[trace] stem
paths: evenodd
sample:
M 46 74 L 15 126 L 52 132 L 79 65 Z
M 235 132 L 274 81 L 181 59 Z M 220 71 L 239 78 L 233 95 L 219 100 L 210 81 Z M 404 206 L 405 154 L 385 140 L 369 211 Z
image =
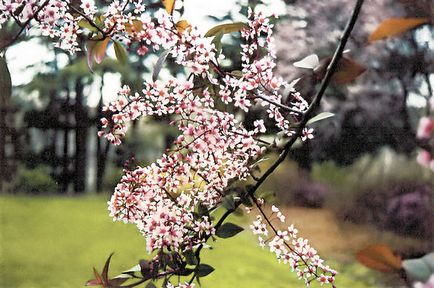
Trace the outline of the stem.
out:
M 270 220 L 260 205 L 257 200 L 258 200 L 254 195 L 250 195 L 251 198 L 255 204 L 255 205 L 263 216 L 268 225 L 273 231 L 274 235 L 277 235 L 278 229 L 272 224 L 272 220 Z M 305 266 L 309 268 L 310 265 L 308 264 L 304 258 L 285 241 L 284 240 L 284 245 L 293 253 L 297 255 L 303 263 Z M 312 274 L 316 277 L 314 278 L 318 278 L 318 276 L 316 272 L 312 272 Z
M 70 9 L 77 13 L 87 21 L 90 25 L 96 29 L 103 35 L 103 39 L 107 38 L 106 37 L 106 34 L 104 30 L 103 30 L 95 24 L 95 22 L 82 12 L 73 6 L 69 3 L 68 5 Z
M 300 114 L 302 114 L 302 112 L 285 105 L 271 100 L 266 97 L 262 95 L 258 94 L 255 93 L 254 96 L 263 100 L 269 103 L 285 110 L 289 112 L 295 113 L 299 115 Z

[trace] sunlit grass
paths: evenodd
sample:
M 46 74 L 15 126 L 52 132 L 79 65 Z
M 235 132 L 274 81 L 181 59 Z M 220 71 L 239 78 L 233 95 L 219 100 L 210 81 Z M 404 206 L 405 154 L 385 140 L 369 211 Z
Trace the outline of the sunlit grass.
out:
M 146 257 L 143 239 L 134 226 L 111 221 L 108 215 L 105 199 L 101 197 L 69 198 L 0 197 L 1 221 L 1 247 L 0 288 L 21 288 L 82 287 L 86 280 L 92 277 L 92 267 L 95 266 L 100 269 L 109 253 L 114 252 L 111 270 L 113 275 L 134 266 L 140 258 Z M 289 270 L 287 266 L 278 263 L 269 252 L 260 248 L 251 234 L 247 231 L 231 239 L 219 241 L 213 244 L 213 249 L 204 252 L 203 262 L 215 267 L 217 271 L 202 280 L 203 287 L 250 287 L 304 287 Z M 350 261 L 340 262 L 333 261 L 329 262 L 341 272 L 338 278 L 338 287 L 377 287 L 373 274 L 361 266 Z M 237 218 L 233 221 L 246 222 Z

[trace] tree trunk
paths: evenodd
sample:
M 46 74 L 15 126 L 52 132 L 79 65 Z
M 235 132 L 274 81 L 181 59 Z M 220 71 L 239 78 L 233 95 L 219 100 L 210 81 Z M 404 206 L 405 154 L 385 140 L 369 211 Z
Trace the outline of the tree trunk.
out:
M 96 139 L 97 149 L 96 153 L 97 159 L 96 180 L 96 192 L 99 193 L 102 191 L 103 182 L 105 174 L 108 155 L 110 148 L 110 143 L 104 139 L 97 137 Z M 98 106 L 98 110 L 96 119 L 97 123 L 97 130 L 99 131 L 101 128 L 101 124 L 100 120 L 103 116 L 102 112 L 103 102 L 102 89 L 104 85 L 104 75 L 102 75 L 101 86 L 101 94 Z
M 70 89 L 67 84 L 65 88 L 66 92 L 66 97 L 63 110 L 64 116 L 64 125 L 63 142 L 63 146 L 62 169 L 62 180 L 61 193 L 67 193 L 70 180 L 69 161 L 69 135 L 70 123 L 69 119 L 70 109 Z
M 75 162 L 74 185 L 74 191 L 77 193 L 83 193 L 85 190 L 87 162 L 87 128 L 88 120 L 87 109 L 83 104 L 84 98 L 83 91 L 84 87 L 81 76 L 75 80 L 75 109 L 74 113 L 76 126 L 75 129 Z
M 8 169 L 6 155 L 6 134 L 7 130 L 6 125 L 6 119 L 7 107 L 3 105 L 3 99 L 2 99 L 0 107 L 0 192 L 3 192 L 3 183 L 6 179 L 5 180 L 6 172 Z
M 6 136 L 9 132 L 7 126 L 7 113 L 9 112 L 10 106 L 11 91 L 12 87 L 10 75 L 5 59 L 2 57 L 0 57 L 0 192 L 3 192 L 3 184 L 6 180 L 6 175 L 9 170 L 7 161 L 6 152 Z

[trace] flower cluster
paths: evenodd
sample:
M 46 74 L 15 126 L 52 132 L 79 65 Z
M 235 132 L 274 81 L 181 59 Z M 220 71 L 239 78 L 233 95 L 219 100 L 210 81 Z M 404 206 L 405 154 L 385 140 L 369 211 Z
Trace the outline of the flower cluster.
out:
M 297 121 L 297 116 L 306 111 L 308 104 L 291 86 L 280 77 L 276 77 L 273 72 L 276 66 L 275 61 L 275 55 L 272 34 L 273 24 L 270 23 L 270 19 L 264 16 L 262 12 L 256 14 L 249 10 L 249 21 L 246 28 L 241 31 L 242 38 L 246 43 L 242 45 L 241 60 L 242 58 L 242 70 L 241 76 L 228 74 L 225 74 L 224 83 L 220 85 L 220 89 L 219 94 L 223 102 L 227 104 L 231 102 L 236 106 L 247 112 L 254 102 L 266 107 L 269 117 L 275 121 L 277 127 L 290 136 L 294 134 L 291 128 L 291 122 L 286 115 L 290 114 Z M 286 101 L 292 106 L 289 107 L 284 104 L 282 92 L 284 92 L 290 96 L 290 100 Z
M 77 39 L 80 32 L 78 24 L 79 19 L 75 19 L 69 12 L 68 1 L 53 0 L 41 1 L 29 0 L 13 1 L 5 0 L 0 3 L 0 26 L 12 17 L 20 26 L 24 27 L 31 22 L 43 35 L 58 39 L 57 47 L 71 52 L 75 52 L 79 50 L 79 45 Z
M 268 246 L 270 252 L 274 254 L 280 263 L 282 260 L 284 264 L 288 264 L 292 271 L 296 272 L 299 278 L 304 280 L 307 285 L 316 279 L 322 284 L 331 284 L 334 288 L 335 275 L 338 273 L 323 263 L 325 262 L 317 255 L 317 251 L 308 244 L 308 240 L 297 236 L 298 230 L 292 224 L 283 230 L 278 229 L 272 222 L 276 219 L 281 223 L 285 223 L 285 218 L 279 209 L 273 205 L 271 209 L 272 213 L 269 217 L 261 210 L 263 216 L 258 215 L 255 221 L 250 226 L 254 234 L 258 235 L 259 245 L 264 248 Z M 268 228 L 272 230 L 271 234 Z M 264 222 L 264 217 L 266 221 Z
M 132 95 L 127 86 L 121 90 L 119 99 L 109 105 L 106 109 L 113 113 L 110 120 L 104 119 L 105 136 L 117 144 L 120 135 L 125 133 L 126 123 L 141 116 L 164 115 L 170 114 L 177 119 L 171 123 L 177 126 L 181 133 L 174 142 L 174 148 L 148 167 L 138 167 L 132 171 L 127 171 L 117 187 L 109 204 L 111 215 L 118 220 L 135 223 L 146 239 L 149 252 L 163 248 L 178 249 L 198 245 L 206 236 L 214 233 L 214 229 L 207 216 L 196 217 L 194 212 L 201 206 L 210 209 L 218 204 L 231 180 L 236 179 L 246 179 L 249 175 L 251 160 L 260 156 L 263 150 L 254 139 L 257 130 L 249 131 L 243 128 L 231 114 L 213 109 L 214 102 L 207 90 L 194 91 L 191 81 L 181 82 L 174 79 L 166 83 L 156 82 L 146 83 L 141 95 L 137 93 Z

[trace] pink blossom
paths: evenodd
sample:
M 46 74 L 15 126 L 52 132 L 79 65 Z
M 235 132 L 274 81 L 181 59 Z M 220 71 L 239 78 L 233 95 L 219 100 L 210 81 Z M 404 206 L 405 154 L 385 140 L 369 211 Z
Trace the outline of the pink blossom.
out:
M 301 136 L 302 141 L 305 141 L 309 139 L 313 139 L 314 138 L 313 133 L 313 128 L 304 128 L 302 131 L 302 138 Z
M 416 137 L 420 139 L 425 139 L 429 138 L 432 134 L 434 125 L 432 118 L 428 117 L 422 117 L 419 121 Z
M 286 230 L 272 229 L 275 232 L 273 236 L 267 240 L 265 240 L 260 236 L 258 238 L 260 247 L 264 247 L 267 242 L 270 252 L 273 253 L 279 262 L 283 260 L 283 264 L 288 264 L 291 270 L 296 272 L 299 278 L 304 280 L 306 284 L 310 283 L 312 280 L 316 279 L 322 284 L 334 283 L 336 271 L 325 265 L 323 260 L 317 255 L 317 251 L 309 245 L 308 240 L 297 237 L 297 229 L 291 224 Z M 254 234 L 256 235 L 267 235 L 260 232 L 263 230 L 267 230 L 267 222 L 264 223 L 262 216 L 258 215 L 255 221 L 250 226 Z M 274 204 L 271 208 L 272 214 L 280 213 L 280 210 Z
M 424 150 L 420 150 L 418 153 L 417 157 L 416 159 L 418 164 L 422 166 L 427 167 L 429 166 L 432 158 L 430 153 L 428 151 Z

